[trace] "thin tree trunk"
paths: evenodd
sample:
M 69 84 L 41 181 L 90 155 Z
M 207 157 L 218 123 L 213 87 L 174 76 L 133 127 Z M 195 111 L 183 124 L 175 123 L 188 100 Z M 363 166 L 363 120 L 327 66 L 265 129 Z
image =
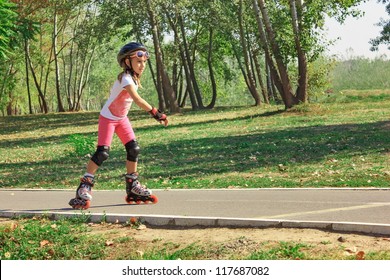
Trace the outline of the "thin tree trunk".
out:
M 212 61 L 213 45 L 213 27 L 210 27 L 209 30 L 209 42 L 208 55 L 208 59 L 207 59 L 210 77 L 212 89 L 212 99 L 210 103 L 210 104 L 205 108 L 210 109 L 214 108 L 216 102 L 217 94 L 217 87 L 216 83 L 213 69 L 212 65 L 213 65 Z
M 269 99 L 267 89 L 264 83 L 262 76 L 260 64 L 259 62 L 257 53 L 254 53 L 253 59 L 255 64 L 255 67 L 258 79 L 263 97 L 266 104 L 269 104 Z
M 169 107 L 170 112 L 179 112 L 180 109 L 177 103 L 173 89 L 168 76 L 165 70 L 162 59 L 162 53 L 158 35 L 158 31 L 156 18 L 154 12 L 152 8 L 151 0 L 147 0 L 148 10 L 150 22 L 152 26 L 152 32 L 156 58 L 157 68 L 157 75 L 161 82 L 161 86 L 164 94 L 163 94 L 166 99 L 168 99 Z M 165 104 L 160 101 L 160 106 L 162 106 L 161 110 L 164 110 Z
M 187 41 L 184 26 L 183 20 L 180 14 L 178 16 L 178 22 L 180 27 L 182 40 L 182 45 L 183 43 L 182 49 L 184 49 L 184 56 L 188 66 L 189 77 L 191 80 L 193 91 L 197 100 L 198 107 L 201 109 L 205 109 L 204 108 L 203 102 L 199 87 L 197 82 L 195 73 L 194 69 L 194 65 L 192 61 Z
M 32 107 L 31 95 L 30 91 L 29 78 L 28 61 L 27 54 L 27 49 L 28 39 L 25 38 L 24 41 L 24 45 L 25 59 L 25 63 L 26 81 L 26 85 L 28 98 L 29 114 L 33 114 Z
M 264 26 L 261 18 L 260 17 L 260 11 L 258 5 L 257 0 L 253 0 L 253 6 L 255 11 L 257 24 L 258 24 L 258 28 L 260 39 L 262 49 L 263 48 L 265 56 L 265 63 L 267 71 L 268 83 L 268 92 L 275 94 L 273 90 L 273 85 L 274 83 L 279 92 L 283 99 L 283 89 L 281 80 L 271 55 L 271 52 L 268 45 L 268 41 L 264 30 Z
M 280 77 L 282 84 L 283 92 L 282 97 L 286 108 L 290 108 L 294 105 L 298 103 L 298 101 L 293 93 L 291 84 L 286 65 L 284 63 L 282 57 L 281 52 L 275 38 L 276 37 L 273 29 L 271 23 L 266 6 L 264 0 L 258 0 L 258 2 L 267 35 L 279 72 Z
M 308 85 L 307 68 L 307 60 L 306 55 L 301 45 L 300 40 L 300 33 L 301 19 L 300 21 L 301 16 L 299 16 L 302 12 L 301 7 L 302 9 L 301 3 L 297 0 L 289 0 L 292 18 L 292 24 L 294 35 L 294 39 L 298 57 L 298 71 L 299 75 L 298 84 L 296 95 L 299 101 L 300 102 L 307 103 L 307 89 Z M 296 1 L 301 12 L 298 13 L 296 6 Z
M 45 99 L 44 95 L 40 86 L 37 78 L 35 72 L 31 59 L 29 51 L 29 46 L 27 43 L 27 49 L 26 47 L 27 54 L 27 58 L 31 73 L 33 77 L 34 82 L 38 92 L 38 95 L 40 99 L 42 106 L 42 111 L 47 114 L 48 112 L 48 108 L 47 103 Z
M 60 81 L 60 74 L 58 58 L 57 47 L 57 35 L 58 37 L 57 30 L 57 14 L 56 5 L 55 7 L 53 23 L 53 36 L 52 40 L 54 57 L 55 67 L 55 76 L 56 94 L 57 98 L 58 110 L 60 112 L 65 112 L 65 110 L 63 106 L 61 98 Z
M 239 5 L 238 17 L 239 23 L 240 35 L 241 47 L 242 45 L 244 59 L 246 70 L 246 79 L 248 87 L 249 90 L 251 94 L 255 101 L 255 106 L 259 106 L 261 102 L 260 100 L 260 96 L 256 88 L 254 77 L 250 67 L 249 55 L 247 45 L 245 38 L 243 23 L 243 15 L 242 11 L 243 7 L 243 3 L 242 0 L 240 0 Z
M 192 109 L 193 110 L 198 110 L 199 106 L 197 102 L 193 88 L 192 81 L 189 69 L 188 61 L 186 60 L 183 48 L 183 46 L 180 42 L 179 37 L 179 33 L 176 26 L 177 26 L 170 16 L 168 11 L 167 11 L 166 7 L 164 7 L 167 18 L 169 23 L 171 27 L 174 32 L 175 40 L 178 44 L 180 55 L 182 62 L 184 70 L 185 76 L 186 76 L 187 90 L 190 98 Z M 182 107 L 182 105 L 179 106 Z

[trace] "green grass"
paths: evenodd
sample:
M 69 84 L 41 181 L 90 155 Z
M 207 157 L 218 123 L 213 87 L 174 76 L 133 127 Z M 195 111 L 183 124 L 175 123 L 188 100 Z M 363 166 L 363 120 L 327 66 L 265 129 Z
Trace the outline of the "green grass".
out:
M 142 182 L 150 188 L 220 188 L 237 187 L 241 188 L 344 187 L 389 187 L 390 120 L 390 91 L 361 92 L 351 91 L 330 96 L 320 104 L 302 105 L 288 111 L 282 111 L 280 106 L 242 107 L 222 107 L 209 111 L 189 112 L 168 117 L 171 125 L 164 128 L 143 112 L 134 110 L 129 114 L 141 148 L 139 167 Z M 92 143 L 96 143 L 98 112 L 87 112 L 9 117 L 0 117 L 0 186 L 4 188 L 75 188 L 90 156 L 94 151 Z M 122 174 L 126 172 L 124 166 L 126 155 L 124 147 L 115 135 L 109 158 L 98 171 L 96 185 L 100 189 L 124 189 Z
M 263 250 L 259 250 L 252 253 L 248 258 L 250 260 L 280 260 L 284 259 L 287 260 L 308 259 L 304 252 L 301 251 L 301 249 L 307 247 L 307 245 L 301 243 L 287 242 L 280 242 L 278 246 L 272 247 L 274 248 Z
M 16 220 L 9 226 L 0 226 L 0 259 L 3 260 L 9 259 L 14 260 L 46 260 L 51 259 L 56 260 L 79 259 L 100 259 L 104 257 L 105 244 L 103 238 L 95 236 L 93 239 L 86 234 L 89 230 L 84 220 L 76 219 L 65 219 L 56 221 L 52 221 L 44 219 L 36 219 Z

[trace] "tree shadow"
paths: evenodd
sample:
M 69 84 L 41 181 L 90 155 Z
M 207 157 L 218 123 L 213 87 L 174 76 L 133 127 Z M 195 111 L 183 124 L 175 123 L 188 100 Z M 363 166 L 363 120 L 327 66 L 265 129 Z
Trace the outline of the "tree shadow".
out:
M 259 167 L 284 165 L 315 162 L 319 162 L 330 155 L 341 157 L 350 157 L 356 155 L 363 155 L 369 152 L 382 153 L 390 151 L 390 121 L 364 124 L 330 125 L 293 128 L 290 129 L 227 137 L 214 137 L 190 140 L 181 140 L 172 142 L 166 145 L 161 144 L 145 147 L 143 154 L 154 161 L 146 164 L 165 166 L 167 171 L 175 177 L 185 176 L 189 177 L 231 172 L 243 172 Z M 152 172 L 152 177 L 166 176 L 165 171 Z
M 244 172 L 263 167 L 274 167 L 280 164 L 286 165 L 293 164 L 321 162 L 325 158 L 331 155 L 339 157 L 350 157 L 371 152 L 378 154 L 390 152 L 390 120 L 379 122 L 359 124 L 327 125 L 289 128 L 270 131 L 261 131 L 249 134 L 191 139 L 173 141 L 167 144 L 157 143 L 142 147 L 141 163 L 149 168 L 144 177 L 152 179 L 161 177 L 166 178 L 168 173 L 178 178 L 190 178 L 230 172 Z M 0 162 L 0 187 L 46 187 L 50 186 L 55 187 L 58 181 L 61 187 L 70 185 L 74 186 L 74 182 L 83 170 L 75 172 L 84 166 L 88 159 L 73 158 L 65 154 L 52 160 L 44 160 L 36 162 L 16 162 L 12 163 Z M 63 141 L 69 134 L 57 136 L 50 136 L 37 139 L 5 140 L 0 143 L 0 147 L 4 148 L 15 145 L 26 147 L 49 145 Z M 203 124 L 229 122 L 239 119 L 249 119 L 278 114 L 283 111 L 274 111 L 251 116 L 237 117 L 199 122 L 178 124 L 183 127 L 198 126 L 200 130 Z M 110 155 L 110 159 L 104 164 L 109 168 L 117 168 L 124 165 L 124 151 L 113 150 Z M 150 132 L 162 128 L 156 125 L 136 128 L 146 132 Z M 91 124 L 92 118 L 84 122 L 80 119 L 77 123 Z M 91 133 L 86 133 L 82 135 L 91 135 Z

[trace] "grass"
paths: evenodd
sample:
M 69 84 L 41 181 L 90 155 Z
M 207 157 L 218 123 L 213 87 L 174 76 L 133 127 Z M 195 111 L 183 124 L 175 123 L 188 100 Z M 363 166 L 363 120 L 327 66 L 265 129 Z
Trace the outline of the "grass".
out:
M 260 260 L 352 260 L 356 259 L 377 260 L 390 260 L 390 254 L 385 245 L 369 247 L 363 243 L 356 244 L 360 248 L 352 247 L 348 248 L 342 245 L 334 244 L 328 240 L 316 241 L 276 241 L 271 239 L 267 241 L 254 240 L 245 236 L 236 237 L 216 242 L 211 240 L 207 241 L 192 240 L 182 241 L 171 241 L 165 237 L 155 238 L 151 241 L 138 236 L 141 224 L 108 224 L 104 222 L 97 224 L 87 224 L 88 216 L 82 218 L 76 218 L 53 221 L 43 217 L 30 219 L 20 218 L 0 223 L 0 260 L 131 260 Z M 165 233 L 156 229 L 142 229 L 152 231 L 149 236 Z M 371 242 L 387 242 L 378 237 Z M 262 229 L 258 229 L 257 237 L 262 235 Z M 357 252 L 365 248 L 362 254 Z M 328 234 L 326 238 L 332 238 Z
M 350 91 L 328 97 L 319 104 L 300 105 L 290 111 L 282 111 L 279 106 L 243 107 L 224 107 L 208 111 L 190 112 L 169 116 L 170 124 L 167 128 L 160 126 L 143 111 L 131 111 L 130 117 L 141 147 L 139 167 L 142 182 L 150 188 L 267 188 L 280 187 L 284 188 L 299 187 L 389 187 L 390 120 L 390 91 L 361 92 Z M 96 141 L 98 112 L 94 112 L 5 117 L 0 117 L 0 186 L 4 188 L 75 188 L 90 156 L 94 151 L 93 145 Z M 124 183 L 121 176 L 124 172 L 125 150 L 118 138 L 114 137 L 110 157 L 98 171 L 96 185 L 100 189 L 124 189 Z
M 104 255 L 104 251 L 105 247 L 102 238 L 96 237 L 92 240 L 86 233 L 90 230 L 84 220 L 76 219 L 71 219 L 55 221 L 51 221 L 47 219 L 35 218 L 11 222 L 10 225 L 0 227 L 0 259 L 25 260 L 36 260 L 89 259 L 101 259 Z
M 389 187 L 390 169 L 390 91 L 361 92 L 351 91 L 328 97 L 319 104 L 301 105 L 285 112 L 278 106 L 216 108 L 210 111 L 188 112 L 169 117 L 171 126 L 165 128 L 157 124 L 144 113 L 139 111 L 132 111 L 130 116 L 142 151 L 139 168 L 143 183 L 152 188 L 226 188 L 357 187 Z M 196 242 L 182 246 L 157 237 L 147 245 L 126 234 L 120 234 L 121 228 L 112 233 L 96 233 L 85 218 L 53 221 L 44 218 L 14 220 L 10 223 L 0 224 L 0 259 L 237 259 L 355 259 L 355 254 L 346 257 L 344 248 L 328 248 L 332 243 L 328 239 L 316 244 L 301 242 L 253 242 L 243 237 L 229 242 L 208 244 Z M 0 117 L 0 188 L 75 188 L 89 158 L 94 151 L 93 146 L 97 136 L 98 112 L 86 112 L 10 117 Z M 118 139 L 114 138 L 110 159 L 99 169 L 96 186 L 100 189 L 124 189 L 124 182 L 120 175 L 124 173 L 125 151 Z M 390 259 L 389 251 L 372 251 L 365 254 L 365 259 Z M 128 227 L 127 231 L 134 231 L 140 225 L 123 225 Z

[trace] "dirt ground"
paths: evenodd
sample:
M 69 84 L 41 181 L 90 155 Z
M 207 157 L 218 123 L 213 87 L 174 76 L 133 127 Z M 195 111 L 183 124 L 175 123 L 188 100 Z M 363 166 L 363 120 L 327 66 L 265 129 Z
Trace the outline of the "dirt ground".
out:
M 118 240 L 126 237 L 131 239 L 131 244 L 135 245 L 135 249 L 140 258 L 147 251 L 170 247 L 179 250 L 195 244 L 205 250 L 205 254 L 199 258 L 216 259 L 241 259 L 247 257 L 251 252 L 268 249 L 276 246 L 282 242 L 289 242 L 293 244 L 304 244 L 303 252 L 312 259 L 364 259 L 374 253 L 378 259 L 390 259 L 390 236 L 374 236 L 346 233 L 329 232 L 315 229 L 269 228 L 264 229 L 232 228 L 151 228 L 144 225 L 129 227 L 113 224 L 90 224 L 93 233 L 103 234 L 108 245 L 116 249 L 112 259 L 127 257 L 119 252 L 123 244 L 119 244 Z M 222 252 L 217 248 L 223 248 L 227 249 Z

